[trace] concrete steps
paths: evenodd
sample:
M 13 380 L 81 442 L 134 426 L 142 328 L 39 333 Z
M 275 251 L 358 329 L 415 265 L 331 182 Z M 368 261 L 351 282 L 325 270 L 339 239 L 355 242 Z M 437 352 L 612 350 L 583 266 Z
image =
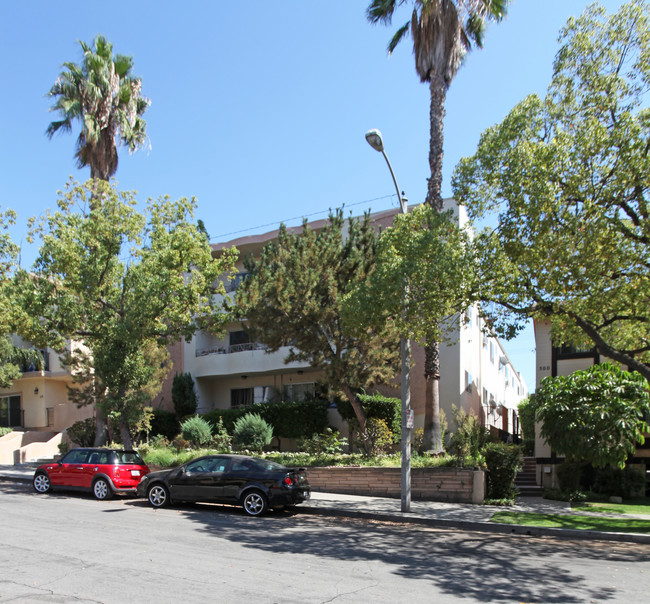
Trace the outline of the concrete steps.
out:
M 543 492 L 542 487 L 537 484 L 536 471 L 536 459 L 533 457 L 524 457 L 522 469 L 519 472 L 515 478 L 515 487 L 517 488 L 519 496 L 530 496 L 541 497 Z

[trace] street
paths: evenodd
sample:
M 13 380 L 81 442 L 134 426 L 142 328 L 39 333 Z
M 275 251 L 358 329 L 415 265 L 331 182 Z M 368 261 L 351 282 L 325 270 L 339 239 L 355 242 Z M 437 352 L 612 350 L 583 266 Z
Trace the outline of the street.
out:
M 257 518 L 246 517 L 241 509 L 201 504 L 153 511 L 143 500 L 122 497 L 100 503 L 87 495 L 60 493 L 36 495 L 28 485 L 0 481 L 0 506 L 3 524 L 0 539 L 0 602 L 225 602 L 229 603 L 420 602 L 525 602 L 529 603 L 590 602 L 647 602 L 650 579 L 650 554 L 648 546 L 610 542 L 572 541 L 434 529 L 413 525 L 311 516 L 285 512 Z

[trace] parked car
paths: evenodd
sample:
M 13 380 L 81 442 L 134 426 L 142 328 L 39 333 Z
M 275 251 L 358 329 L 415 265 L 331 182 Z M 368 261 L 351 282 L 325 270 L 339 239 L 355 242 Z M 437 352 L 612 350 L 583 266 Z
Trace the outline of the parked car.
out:
M 310 488 L 305 468 L 291 469 L 271 461 L 240 455 L 212 455 L 195 459 L 177 468 L 153 472 L 144 477 L 138 486 L 138 495 L 145 497 L 154 508 L 160 508 L 174 503 L 185 502 L 212 502 L 235 505 L 241 505 L 246 513 L 251 516 L 259 516 L 271 507 L 277 509 L 301 503 L 310 497 Z
M 136 451 L 96 448 L 73 448 L 59 460 L 41 465 L 36 469 L 33 479 L 33 486 L 36 492 L 43 494 L 53 489 L 62 489 L 92 492 L 98 500 L 109 499 L 114 493 L 125 493 L 136 494 L 138 484 L 143 476 L 149 473 L 149 469 Z

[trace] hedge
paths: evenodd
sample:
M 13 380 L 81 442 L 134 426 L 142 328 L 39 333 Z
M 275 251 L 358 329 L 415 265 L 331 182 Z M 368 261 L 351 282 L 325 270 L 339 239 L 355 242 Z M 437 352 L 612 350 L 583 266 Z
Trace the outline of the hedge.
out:
M 401 438 L 401 400 L 397 398 L 375 395 L 360 394 L 358 396 L 367 418 L 383 419 L 393 434 L 393 442 L 399 442 Z M 340 414 L 346 421 L 355 420 L 355 415 L 351 405 L 347 400 L 339 400 L 336 404 Z
M 320 400 L 311 400 L 309 401 L 301 401 L 270 403 L 262 403 L 251 406 L 233 409 L 218 409 L 205 413 L 202 417 L 214 426 L 221 417 L 223 421 L 223 425 L 229 434 L 233 434 L 234 426 L 239 418 L 251 413 L 256 413 L 272 426 L 275 437 L 297 439 L 310 437 L 314 434 L 321 434 L 328 425 L 327 409 L 329 405 L 328 401 Z

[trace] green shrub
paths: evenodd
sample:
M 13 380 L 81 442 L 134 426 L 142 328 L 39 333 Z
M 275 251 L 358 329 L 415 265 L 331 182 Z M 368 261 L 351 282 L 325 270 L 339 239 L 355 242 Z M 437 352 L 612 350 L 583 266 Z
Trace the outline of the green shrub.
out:
M 452 404 L 452 410 L 457 428 L 450 440 L 447 447 L 448 451 L 453 455 L 457 456 L 461 460 L 467 457 L 476 458 L 484 447 L 489 443 L 491 439 L 489 431 L 486 427 L 481 425 L 479 419 L 473 410 L 468 414 L 463 410 Z
M 588 484 L 587 475 L 591 465 L 584 461 L 580 462 L 566 461 L 556 466 L 556 471 L 558 480 L 559 490 L 569 493 L 581 490 L 581 486 L 592 486 Z
M 195 415 L 198 404 L 197 397 L 194 386 L 194 381 L 190 373 L 184 373 L 180 374 L 176 374 L 173 380 L 171 396 L 175 411 L 178 418 L 181 419 L 185 417 Z
M 174 439 L 180 432 L 180 423 L 174 413 L 160 409 L 155 409 L 151 424 L 150 437 L 161 436 L 166 438 L 170 441 Z
M 0 427 L 0 437 L 5 436 L 5 435 L 10 433 L 13 432 L 13 428 L 9 427 Z
M 630 467 L 626 467 L 622 470 L 616 467 L 607 467 L 599 470 L 597 476 L 594 486 L 594 491 L 601 494 L 609 496 L 619 496 L 625 498 L 640 496 L 645 494 L 646 485 L 645 472 L 639 468 Z
M 387 397 L 379 395 L 372 395 L 360 394 L 358 397 L 367 419 L 374 418 L 383 420 L 388 428 L 391 432 L 394 443 L 400 442 L 401 436 L 401 401 L 399 398 Z M 336 404 L 338 410 L 341 417 L 350 423 L 354 424 L 356 417 L 351 404 L 346 400 L 339 400 Z
M 213 434 L 210 443 L 211 448 L 221 453 L 226 453 L 231 451 L 232 439 L 225 428 L 221 417 L 219 417 L 216 424 L 212 430 Z
M 353 444 L 359 447 L 366 457 L 372 457 L 384 454 L 394 444 L 394 436 L 385 421 L 382 419 L 372 417 L 367 419 L 365 432 L 361 432 L 357 426 L 353 434 Z
M 343 452 L 343 447 L 347 446 L 347 438 L 340 438 L 340 433 L 329 427 L 322 433 L 313 435 L 309 438 L 300 440 L 298 444 L 299 449 L 311 455 L 331 455 Z
M 273 428 L 259 415 L 254 413 L 250 413 L 236 420 L 234 428 L 234 440 L 236 447 L 240 450 L 249 450 L 261 452 L 264 446 L 268 445 L 271 441 L 273 437 Z
M 534 453 L 535 441 L 535 420 L 534 393 L 518 404 L 518 411 L 522 433 L 523 441 L 522 447 L 525 454 L 531 455 Z
M 189 442 L 193 447 L 200 447 L 208 444 L 212 438 L 211 426 L 206 420 L 199 416 L 192 416 L 181 423 L 181 434 L 182 438 Z
M 77 445 L 83 447 L 88 447 L 93 446 L 94 443 L 96 430 L 94 418 L 86 418 L 88 419 L 78 421 L 74 423 L 69 427 L 67 429 L 67 434 L 71 441 Z
M 589 500 L 589 494 L 580 490 L 569 491 L 561 489 L 545 489 L 543 493 L 543 497 L 551 500 L 573 502 L 579 503 Z
M 483 450 L 487 467 L 487 499 L 513 499 L 516 492 L 514 488 L 514 479 L 522 464 L 521 453 L 521 448 L 516 445 L 510 445 L 503 443 L 488 443 Z

